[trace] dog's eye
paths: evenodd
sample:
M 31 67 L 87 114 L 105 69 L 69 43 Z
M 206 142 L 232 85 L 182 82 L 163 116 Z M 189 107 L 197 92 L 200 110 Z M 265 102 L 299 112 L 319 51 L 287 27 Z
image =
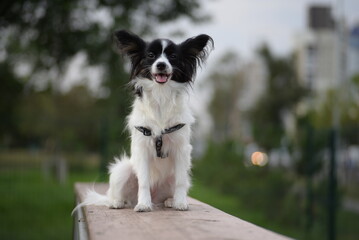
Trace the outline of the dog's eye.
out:
M 147 54 L 147 57 L 151 59 L 155 58 L 155 57 L 154 53 L 150 52 Z
M 172 59 L 176 59 L 177 57 L 177 55 L 173 53 L 174 54 L 170 54 L 170 58 Z

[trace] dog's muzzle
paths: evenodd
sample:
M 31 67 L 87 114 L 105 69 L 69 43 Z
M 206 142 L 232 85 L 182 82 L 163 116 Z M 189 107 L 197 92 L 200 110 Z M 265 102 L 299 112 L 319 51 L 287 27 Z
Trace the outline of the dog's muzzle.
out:
M 157 156 L 157 157 L 161 158 L 165 158 L 169 156 L 168 155 L 163 153 L 162 150 L 163 141 L 162 138 L 164 134 L 169 134 L 178 130 L 182 128 L 182 127 L 186 125 L 182 123 L 166 129 L 160 133 L 162 134 L 160 135 L 155 137 L 155 148 Z M 143 134 L 145 136 L 152 136 L 152 132 L 151 129 L 145 127 L 139 126 L 134 127 Z

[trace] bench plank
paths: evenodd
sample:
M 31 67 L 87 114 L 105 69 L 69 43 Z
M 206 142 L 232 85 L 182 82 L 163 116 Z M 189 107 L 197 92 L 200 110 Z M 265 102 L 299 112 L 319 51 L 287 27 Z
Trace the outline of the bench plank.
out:
M 125 239 L 144 239 L 148 240 L 175 239 L 236 239 L 248 240 L 261 239 L 274 239 L 283 240 L 288 238 L 255 225 L 230 215 L 199 201 L 189 197 L 189 211 L 176 211 L 170 208 L 166 208 L 161 205 L 155 206 L 153 212 L 134 213 L 133 209 L 110 209 L 104 206 L 86 206 L 82 209 L 83 217 L 77 221 L 79 223 L 86 222 L 89 239 L 96 240 Z M 104 194 L 108 188 L 108 184 L 100 184 L 76 183 L 75 188 L 76 195 L 78 203 L 83 200 L 87 190 L 94 187 L 97 192 Z

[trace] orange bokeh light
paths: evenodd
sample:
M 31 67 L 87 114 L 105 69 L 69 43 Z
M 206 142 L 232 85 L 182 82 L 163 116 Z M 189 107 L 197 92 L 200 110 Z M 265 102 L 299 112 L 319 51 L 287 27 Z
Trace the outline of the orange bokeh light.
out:
M 266 153 L 260 152 L 253 152 L 251 156 L 251 160 L 252 164 L 257 166 L 261 166 L 261 167 L 266 165 L 268 162 L 268 157 Z

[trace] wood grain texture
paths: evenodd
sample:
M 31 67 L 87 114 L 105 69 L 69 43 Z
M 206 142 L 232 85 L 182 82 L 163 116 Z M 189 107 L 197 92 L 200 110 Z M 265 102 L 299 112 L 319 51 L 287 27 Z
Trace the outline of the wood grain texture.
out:
M 206 204 L 192 198 L 188 198 L 189 202 L 189 211 L 177 211 L 170 208 L 164 208 L 163 205 L 157 205 L 152 212 L 134 212 L 133 209 L 110 209 L 104 206 L 87 206 L 82 209 L 84 214 L 84 220 L 87 225 L 89 239 L 95 240 L 128 239 L 165 240 L 188 239 L 201 239 L 205 240 L 212 239 L 230 239 L 253 240 L 274 239 L 283 240 L 288 238 L 232 216 Z M 108 184 L 99 184 L 77 183 L 75 185 L 77 201 L 82 201 L 87 190 L 94 187 L 97 192 L 101 193 L 105 193 L 108 188 Z

